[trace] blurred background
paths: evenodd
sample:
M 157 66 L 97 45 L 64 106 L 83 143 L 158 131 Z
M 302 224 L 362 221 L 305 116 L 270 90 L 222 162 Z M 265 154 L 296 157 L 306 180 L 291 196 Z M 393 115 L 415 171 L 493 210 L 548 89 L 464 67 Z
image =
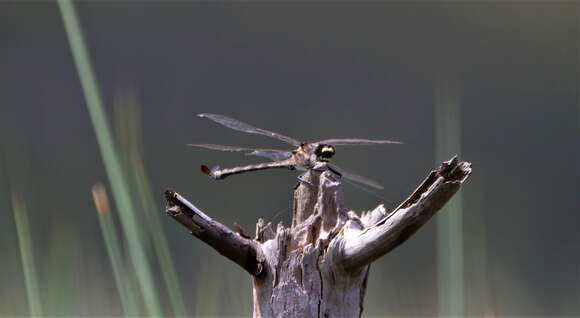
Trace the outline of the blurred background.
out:
M 389 211 L 402 201 L 431 170 L 455 154 L 473 163 L 474 172 L 458 196 L 409 241 L 371 266 L 363 317 L 475 316 L 484 317 L 571 317 L 580 315 L 580 195 L 578 43 L 579 4 L 574 2 L 383 2 L 237 2 L 151 1 L 69 2 L 0 1 L 0 316 L 250 316 L 252 312 L 251 280 L 245 272 L 199 241 L 164 213 L 163 189 L 172 187 L 208 214 L 229 227 L 235 222 L 252 233 L 257 219 L 291 224 L 292 189 L 298 174 L 284 170 L 250 173 L 214 183 L 199 172 L 199 164 L 230 166 L 260 160 L 238 154 L 190 148 L 187 142 L 281 148 L 288 146 L 264 137 L 235 132 L 194 115 L 203 112 L 223 114 L 306 141 L 342 137 L 402 140 L 404 145 L 338 148 L 336 162 L 344 168 L 382 182 L 386 189 L 370 193 L 343 183 L 344 205 L 356 211 L 372 209 L 383 202 Z

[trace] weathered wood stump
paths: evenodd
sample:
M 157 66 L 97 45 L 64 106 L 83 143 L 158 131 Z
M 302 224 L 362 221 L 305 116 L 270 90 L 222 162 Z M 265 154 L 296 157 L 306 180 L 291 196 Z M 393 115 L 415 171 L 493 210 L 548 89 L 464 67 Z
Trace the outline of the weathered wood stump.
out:
M 255 238 L 251 239 L 239 231 L 235 232 L 210 218 L 178 194 L 170 190 L 166 191 L 167 213 L 188 228 L 192 234 L 247 270 L 253 277 L 254 317 L 361 317 L 367 278 L 370 263 L 404 242 L 424 224 L 452 197 L 472 171 L 470 164 L 453 158 L 431 173 L 407 200 L 389 214 L 382 205 L 361 215 L 346 210 L 342 205 L 340 195 L 340 176 L 321 163 L 301 176 L 294 192 L 293 224 L 289 229 L 279 223 L 275 231 L 270 224 L 260 219 L 257 224 Z

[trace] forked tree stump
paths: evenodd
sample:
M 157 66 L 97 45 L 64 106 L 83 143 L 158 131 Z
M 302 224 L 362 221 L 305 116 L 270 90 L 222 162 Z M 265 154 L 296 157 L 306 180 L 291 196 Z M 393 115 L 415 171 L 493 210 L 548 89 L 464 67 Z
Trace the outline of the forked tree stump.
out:
M 340 197 L 340 176 L 321 163 L 300 177 L 300 181 L 294 192 L 293 224 L 289 229 L 279 223 L 276 229 L 261 219 L 257 222 L 255 239 L 251 239 L 239 229 L 235 232 L 212 219 L 175 192 L 166 190 L 167 213 L 190 230 L 193 235 L 210 245 L 220 253 L 242 267 L 253 276 L 254 317 L 361 317 L 369 264 L 405 241 L 433 216 L 457 191 L 471 172 L 471 164 L 452 158 L 430 174 L 411 196 L 389 214 L 382 204 L 373 210 L 358 215 L 343 208 Z

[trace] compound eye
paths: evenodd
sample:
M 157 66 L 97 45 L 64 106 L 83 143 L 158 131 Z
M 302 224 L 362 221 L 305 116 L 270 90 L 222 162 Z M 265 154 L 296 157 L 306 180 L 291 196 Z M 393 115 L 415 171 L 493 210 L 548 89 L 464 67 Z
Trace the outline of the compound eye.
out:
M 333 156 L 335 152 L 334 148 L 330 146 L 323 146 L 320 152 L 322 157 L 329 158 Z

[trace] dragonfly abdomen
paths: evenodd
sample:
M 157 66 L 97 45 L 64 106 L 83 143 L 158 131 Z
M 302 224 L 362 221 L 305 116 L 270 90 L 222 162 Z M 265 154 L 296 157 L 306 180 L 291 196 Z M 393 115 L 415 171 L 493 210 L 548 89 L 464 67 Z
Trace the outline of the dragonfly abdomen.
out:
M 294 160 L 283 160 L 285 161 L 272 162 L 255 164 L 237 167 L 231 168 L 222 169 L 218 166 L 211 169 L 205 165 L 201 165 L 201 171 L 209 176 L 215 180 L 219 180 L 224 179 L 229 176 L 246 172 L 278 168 L 285 168 L 294 169 L 295 164 Z

